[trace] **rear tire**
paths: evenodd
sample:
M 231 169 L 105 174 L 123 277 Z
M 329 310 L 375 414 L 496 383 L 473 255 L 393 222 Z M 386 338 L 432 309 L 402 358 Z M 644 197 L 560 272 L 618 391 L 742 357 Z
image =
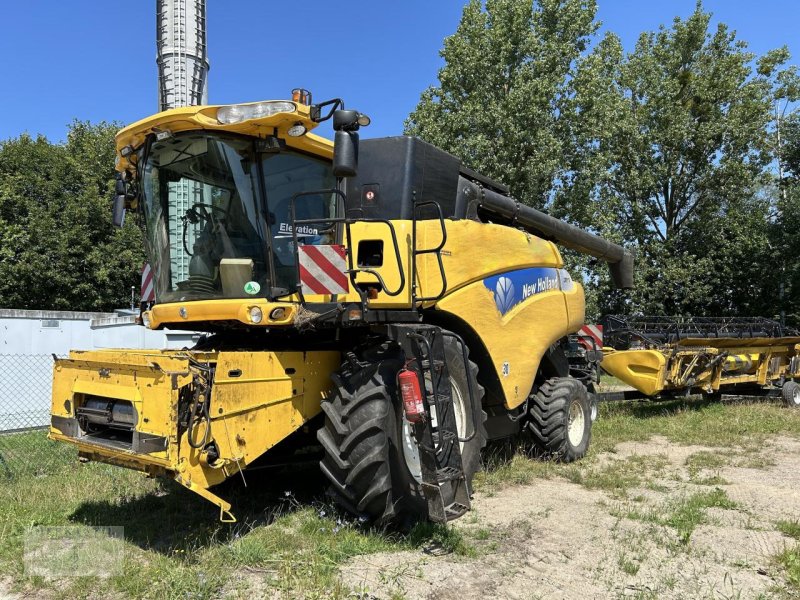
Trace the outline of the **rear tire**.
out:
M 325 417 L 325 426 L 316 433 L 326 455 L 320 463 L 321 470 L 330 482 L 333 499 L 347 510 L 382 525 L 394 522 L 408 524 L 427 518 L 427 503 L 420 484 L 411 472 L 404 452 L 403 411 L 397 388 L 397 375 L 405 363 L 402 352 L 394 345 L 385 344 L 361 351 L 358 360 L 367 366 L 354 367 L 347 361 L 334 377 L 334 391 L 321 404 Z M 470 361 L 469 370 L 478 406 L 470 407 L 468 423 L 472 426 L 475 414 L 479 414 L 476 435 L 462 446 L 462 462 L 466 479 L 471 488 L 472 479 L 480 467 L 480 452 L 486 442 L 484 421 L 486 417 L 480 405 L 484 390 L 476 381 L 477 367 Z M 445 353 L 452 386 L 457 386 L 468 405 L 467 380 L 460 349 L 454 340 L 445 337 Z M 452 481 L 441 485 L 445 506 L 452 501 L 455 490 Z
M 782 388 L 782 396 L 785 404 L 792 408 L 796 408 L 800 407 L 800 384 L 793 381 L 786 381 Z
M 572 378 L 551 378 L 542 385 L 532 399 L 527 426 L 535 447 L 539 454 L 549 457 L 560 462 L 572 462 L 581 458 L 586 454 L 591 439 L 592 407 L 587 390 L 581 382 Z

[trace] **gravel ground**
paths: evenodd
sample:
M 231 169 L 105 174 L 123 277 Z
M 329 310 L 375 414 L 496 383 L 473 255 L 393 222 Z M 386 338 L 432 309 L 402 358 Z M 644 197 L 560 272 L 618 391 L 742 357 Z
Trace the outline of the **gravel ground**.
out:
M 643 443 L 618 444 L 614 453 L 601 454 L 594 463 L 602 467 L 635 457 L 652 457 L 657 467 L 644 475 L 638 487 L 613 491 L 590 489 L 562 478 L 536 479 L 531 485 L 506 487 L 490 495 L 476 493 L 472 512 L 454 524 L 475 551 L 476 556 L 441 555 L 435 547 L 416 552 L 388 553 L 355 558 L 341 568 L 343 582 L 362 592 L 361 598 L 391 598 L 465 600 L 488 598 L 786 598 L 793 597 L 772 557 L 794 542 L 776 530 L 776 521 L 800 519 L 800 472 L 796 465 L 800 441 L 775 437 L 758 455 L 739 456 L 729 449 L 677 445 L 657 437 Z M 685 540 L 667 520 L 681 508 L 689 497 L 712 493 L 720 497 L 722 506 L 706 507 Z M 716 456 L 725 466 L 690 468 L 693 456 Z

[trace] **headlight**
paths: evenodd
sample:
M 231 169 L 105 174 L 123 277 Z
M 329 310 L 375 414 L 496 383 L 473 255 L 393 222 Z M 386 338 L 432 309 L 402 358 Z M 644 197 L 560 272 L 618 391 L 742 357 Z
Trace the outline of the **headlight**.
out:
M 258 307 L 251 307 L 249 310 L 249 316 L 252 323 L 257 324 L 261 322 L 263 318 L 262 310 Z
M 233 124 L 252 119 L 267 117 L 278 113 L 295 112 L 296 108 L 294 103 L 283 101 L 268 101 L 248 104 L 231 105 L 220 107 L 217 111 L 217 119 L 220 124 Z
M 149 329 L 151 324 L 150 311 L 146 311 L 142 313 L 142 323 L 145 327 Z

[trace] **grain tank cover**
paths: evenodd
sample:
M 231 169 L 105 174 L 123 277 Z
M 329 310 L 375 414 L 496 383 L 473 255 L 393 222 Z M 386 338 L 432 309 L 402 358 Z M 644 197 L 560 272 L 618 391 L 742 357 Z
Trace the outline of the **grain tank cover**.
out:
M 601 237 L 518 202 L 512 197 L 504 186 L 466 168 L 458 158 L 417 138 L 402 136 L 396 137 L 368 139 L 360 142 L 358 176 L 346 179 L 347 209 L 349 218 L 404 220 L 412 219 L 414 202 L 437 202 L 444 218 L 471 219 L 522 228 L 531 233 L 607 262 L 616 288 L 627 289 L 633 287 L 633 255 L 628 250 Z M 422 206 L 416 215 L 418 219 L 438 218 L 438 212 L 430 206 Z
M 404 136 L 361 140 L 359 150 L 358 176 L 347 179 L 347 201 L 348 215 L 355 218 L 412 219 L 413 197 L 420 201 L 435 201 L 440 205 L 445 218 L 449 217 L 464 218 L 465 208 L 457 208 L 459 174 L 461 164 L 459 159 L 417 138 Z M 431 218 L 435 213 L 430 210 L 420 210 L 420 218 Z

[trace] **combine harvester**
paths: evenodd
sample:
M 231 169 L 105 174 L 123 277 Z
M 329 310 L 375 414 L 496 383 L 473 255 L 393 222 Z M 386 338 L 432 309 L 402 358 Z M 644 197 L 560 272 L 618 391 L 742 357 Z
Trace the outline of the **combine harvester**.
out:
M 635 392 L 608 393 L 599 395 L 602 400 L 632 399 L 644 397 L 665 398 L 700 393 L 707 397 L 719 397 L 723 394 L 741 396 L 781 396 L 786 404 L 793 407 L 800 406 L 800 335 L 783 327 L 778 322 L 761 318 L 689 318 L 608 316 L 603 321 L 604 342 L 602 369 L 634 388 Z
M 529 431 L 541 452 L 567 462 L 583 457 L 589 445 L 594 400 L 570 367 L 567 336 L 584 325 L 583 286 L 572 280 L 553 241 L 607 261 L 618 288 L 632 285 L 632 256 L 621 247 L 513 200 L 503 186 L 465 167 L 458 158 L 410 136 L 359 141 L 358 132 L 370 119 L 336 99 L 314 104 L 306 90 L 295 90 L 292 99 L 224 106 L 191 106 L 164 111 L 126 127 L 117 136 L 119 178 L 114 210 L 117 225 L 127 211 L 140 222 L 154 276 L 156 300 L 142 309 L 143 326 L 207 332 L 198 347 L 181 351 L 75 351 L 55 365 L 50 438 L 75 445 L 82 457 L 169 477 L 217 505 L 225 519 L 232 520 L 231 505 L 211 488 L 253 465 L 294 451 L 305 458 L 317 456 L 335 498 L 345 509 L 381 522 L 427 519 L 441 522 L 456 518 L 469 509 L 471 485 L 485 441 Z M 330 118 L 335 133 L 333 143 L 310 132 Z
M 218 506 L 223 520 L 233 520 L 230 503 L 217 495 L 214 486 L 253 467 L 314 459 L 329 482 L 333 497 L 346 509 L 377 522 L 454 519 L 469 509 L 472 482 L 485 441 L 528 431 L 541 452 L 564 462 L 579 459 L 588 449 L 596 400 L 585 388 L 600 353 L 582 357 L 579 368 L 571 364 L 568 336 L 584 324 L 584 293 L 571 278 L 553 241 L 608 262 L 617 287 L 632 287 L 633 257 L 621 247 L 515 201 L 505 187 L 467 168 L 459 159 L 418 139 L 402 137 L 359 140 L 359 131 L 370 119 L 336 99 L 314 104 L 308 90 L 294 89 L 291 99 L 229 105 L 208 105 L 204 1 L 158 0 L 157 19 L 160 112 L 127 127 L 117 134 L 117 179 L 113 221 L 120 226 L 126 212 L 142 227 L 156 297 L 142 306 L 143 326 L 206 332 L 198 346 L 180 351 L 144 350 L 75 351 L 55 364 L 50 438 L 75 445 L 81 457 L 169 477 Z M 328 120 L 333 125 L 334 141 L 315 136 L 311 131 Z

